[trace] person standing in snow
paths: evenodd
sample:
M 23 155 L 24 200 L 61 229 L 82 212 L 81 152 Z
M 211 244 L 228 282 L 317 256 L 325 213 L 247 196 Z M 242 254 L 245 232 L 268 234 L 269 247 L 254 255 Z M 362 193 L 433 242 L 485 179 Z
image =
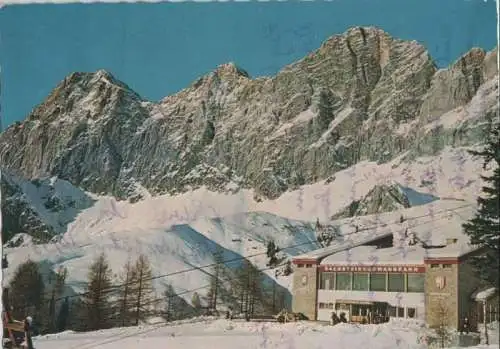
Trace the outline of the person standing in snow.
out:
M 34 349 L 32 341 L 32 318 L 29 316 L 25 318 L 24 322 L 25 340 L 22 344 L 23 348 L 30 349 Z
M 226 319 L 232 320 L 233 318 L 233 316 L 232 307 L 229 307 L 226 313 Z
M 466 334 L 470 333 L 469 332 L 469 323 L 468 318 L 464 318 L 464 320 L 462 328 L 462 332 Z
M 340 315 L 340 319 L 339 317 L 340 322 L 344 323 L 348 323 L 347 322 L 346 316 L 344 312 L 343 311 Z
M 340 320 L 337 315 L 336 312 L 332 312 L 331 317 L 331 322 L 330 322 L 332 326 L 333 326 L 339 323 L 340 321 Z

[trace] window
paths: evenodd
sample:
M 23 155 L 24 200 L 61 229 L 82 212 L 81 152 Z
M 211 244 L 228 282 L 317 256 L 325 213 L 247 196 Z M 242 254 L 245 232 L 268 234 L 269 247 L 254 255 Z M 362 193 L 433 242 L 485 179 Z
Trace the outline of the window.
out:
M 373 273 L 371 274 L 370 275 L 370 290 L 373 291 L 386 291 L 386 274 L 384 273 Z
M 424 291 L 425 279 L 425 275 L 423 274 L 407 274 L 407 292 L 418 292 L 423 293 Z
M 351 273 L 341 272 L 340 272 L 336 274 L 336 289 L 339 290 L 351 290 Z
M 447 269 L 451 269 L 452 265 L 450 264 L 444 264 L 443 263 L 442 268 Z
M 388 309 L 389 317 L 396 317 L 397 313 L 396 310 L 398 308 L 391 306 L 390 305 Z
M 431 268 L 434 269 L 438 268 L 441 266 L 438 264 L 431 264 Z
M 333 309 L 334 304 L 332 303 L 319 303 L 319 309 Z
M 388 291 L 391 292 L 403 292 L 405 291 L 404 282 L 404 274 L 400 273 L 395 273 L 393 274 L 389 274 L 388 281 Z
M 297 268 L 302 268 L 305 266 L 303 264 L 299 264 L 298 263 Z
M 353 273 L 353 290 L 368 291 L 369 287 L 369 282 L 368 273 Z
M 334 287 L 334 280 L 335 274 L 330 272 L 324 272 L 322 273 L 321 274 L 320 289 L 327 290 L 332 290 Z
M 416 316 L 416 309 L 414 308 L 407 308 L 407 317 L 410 318 L 415 318 Z
M 368 314 L 369 307 L 366 305 L 353 304 L 352 307 L 352 315 L 355 316 L 367 316 Z
M 306 268 L 312 268 L 312 264 L 306 264 Z
M 336 303 L 335 308 L 337 310 L 344 310 L 349 311 L 350 308 L 348 304 L 342 303 Z

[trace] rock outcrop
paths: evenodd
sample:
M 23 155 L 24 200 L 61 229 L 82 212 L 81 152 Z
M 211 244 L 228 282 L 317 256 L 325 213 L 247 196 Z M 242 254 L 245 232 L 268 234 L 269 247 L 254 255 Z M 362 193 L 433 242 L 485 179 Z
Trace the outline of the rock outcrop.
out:
M 356 217 L 377 214 L 402 210 L 412 207 L 430 203 L 438 198 L 428 194 L 423 194 L 409 188 L 403 187 L 397 183 L 375 185 L 362 200 L 356 200 L 350 203 L 350 205 L 331 217 L 333 220 L 352 217 Z
M 33 243 L 41 243 L 50 241 L 55 236 L 65 232 L 68 224 L 73 221 L 76 216 L 80 211 L 89 207 L 93 204 L 94 200 L 85 193 L 74 187 L 70 183 L 53 178 L 41 180 L 37 179 L 26 181 L 3 170 L 0 178 L 1 188 L 2 241 L 5 243 L 14 237 L 18 237 L 16 241 L 24 242 L 26 236 L 30 236 Z

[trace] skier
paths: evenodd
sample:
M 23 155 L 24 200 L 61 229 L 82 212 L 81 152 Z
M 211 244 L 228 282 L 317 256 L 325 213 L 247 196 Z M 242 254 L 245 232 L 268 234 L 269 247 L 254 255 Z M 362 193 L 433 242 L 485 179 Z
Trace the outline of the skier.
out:
M 344 323 L 348 323 L 347 322 L 346 316 L 344 312 L 343 312 L 339 314 L 341 315 L 340 316 L 339 318 L 340 322 Z

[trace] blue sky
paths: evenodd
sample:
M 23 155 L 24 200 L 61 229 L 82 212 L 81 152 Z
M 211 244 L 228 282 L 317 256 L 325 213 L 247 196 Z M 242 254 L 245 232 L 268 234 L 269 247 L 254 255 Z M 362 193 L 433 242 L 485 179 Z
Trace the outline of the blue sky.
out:
M 472 0 L 336 0 L 328 2 L 301 2 L 179 3 L 141 4 L 83 4 L 6 6 L 0 10 L 0 57 L 2 85 L 1 95 L 3 127 L 15 121 L 24 119 L 33 107 L 42 101 L 63 78 L 74 71 L 95 71 L 102 68 L 108 70 L 145 98 L 156 100 L 184 88 L 198 77 L 214 69 L 218 65 L 232 60 L 253 76 L 272 75 L 283 66 L 300 58 L 316 48 L 328 37 L 358 25 L 375 25 L 400 38 L 419 41 L 426 45 L 439 66 L 446 66 L 475 45 L 490 50 L 496 45 L 496 5 L 494 1 Z

